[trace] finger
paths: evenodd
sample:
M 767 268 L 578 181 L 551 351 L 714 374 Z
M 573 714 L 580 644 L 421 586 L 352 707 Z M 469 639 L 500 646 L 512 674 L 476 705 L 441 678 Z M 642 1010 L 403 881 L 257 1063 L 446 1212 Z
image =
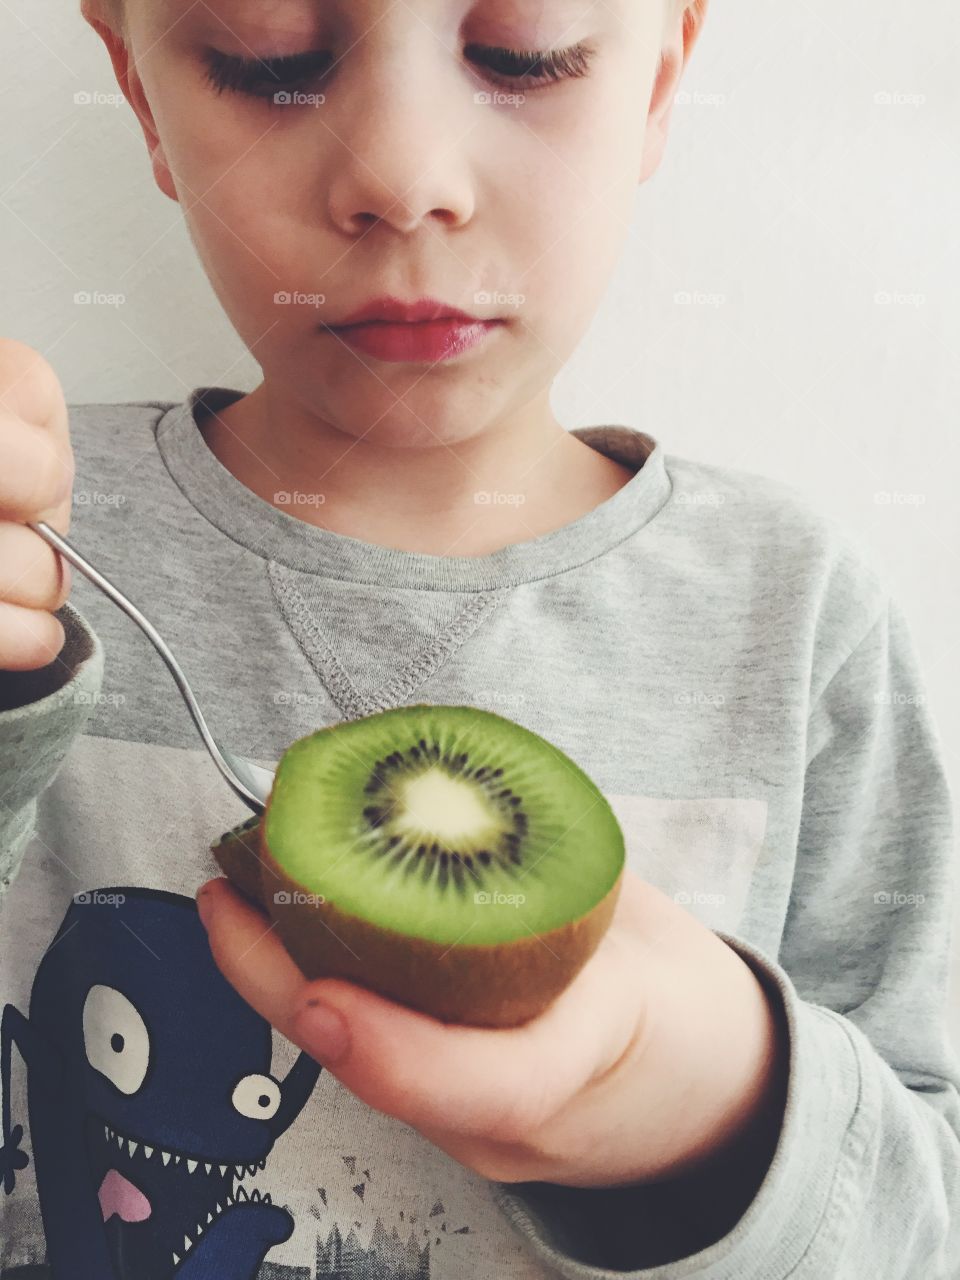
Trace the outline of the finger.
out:
M 448 1025 L 400 1006 L 354 984 L 334 978 L 307 982 L 278 939 L 267 917 L 243 900 L 222 877 L 203 886 L 197 902 L 212 907 L 205 921 L 214 961 L 241 996 L 285 1035 L 326 1066 L 364 1102 L 413 1126 L 456 1127 L 461 1133 L 485 1132 L 501 1124 L 503 1111 L 511 1110 L 529 1065 L 524 1066 L 524 1047 L 530 1044 L 529 1030 L 491 1031 Z M 333 1045 L 319 1009 L 307 1001 L 320 998 L 342 1019 L 346 1043 Z
M 16 522 L 50 518 L 62 521 L 69 508 L 69 496 L 73 480 L 73 460 L 71 451 L 57 442 L 40 426 L 18 419 L 0 407 L 0 519 Z
M 611 936 L 571 984 L 539 1017 L 515 1029 L 489 1029 L 444 1023 L 351 983 L 329 978 L 308 983 L 293 1024 L 294 1039 L 323 1062 L 324 1025 L 315 1016 L 330 1007 L 339 1013 L 349 1029 L 349 1048 L 344 1057 L 326 1064 L 342 1083 L 366 1103 L 413 1126 L 428 1135 L 442 1133 L 509 1142 L 535 1132 L 595 1077 L 604 1073 L 625 1049 L 634 1028 L 629 1009 L 636 1000 L 625 987 L 617 941 Z M 310 999 L 321 1001 L 317 1009 L 308 1005 Z
M 236 892 L 223 876 L 207 882 L 198 892 L 198 908 L 205 925 L 213 958 L 223 974 L 245 1000 L 265 1018 L 291 1039 L 289 1028 L 294 1005 L 304 986 L 304 976 L 276 936 L 271 921 Z
M 40 353 L 20 341 L 0 337 L 0 410 L 5 410 L 25 422 L 37 425 L 58 444 L 65 445 L 69 439 L 68 412 L 61 384 L 55 370 Z
M 23 524 L 0 523 L 0 600 L 27 608 L 53 612 L 67 600 L 71 588 L 72 578 L 69 564 L 35 532 Z
M 0 601 L 0 670 L 19 671 L 34 670 L 48 665 L 57 658 L 64 646 L 66 638 L 62 623 L 50 613 L 41 612 Z

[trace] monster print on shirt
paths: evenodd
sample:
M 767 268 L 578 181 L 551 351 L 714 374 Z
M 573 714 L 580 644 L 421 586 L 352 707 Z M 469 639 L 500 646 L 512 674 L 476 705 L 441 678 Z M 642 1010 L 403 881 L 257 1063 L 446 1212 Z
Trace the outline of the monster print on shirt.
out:
M 2 1094 L 0 1169 L 4 1195 L 14 1195 L 18 1173 L 32 1158 L 47 1252 L 46 1267 L 26 1272 L 56 1280 L 195 1280 L 201 1277 L 253 1280 L 272 1246 L 289 1238 L 295 1225 L 291 1213 L 253 1185 L 277 1141 L 303 1109 L 322 1068 L 302 1052 L 282 1080 L 270 1075 L 272 1027 L 233 990 L 215 965 L 193 899 L 166 891 L 118 887 L 77 894 L 35 971 L 28 1015 L 7 1003 L 0 1022 L 0 1087 Z M 14 1045 L 26 1067 L 30 1155 L 24 1147 L 24 1118 L 10 1115 Z

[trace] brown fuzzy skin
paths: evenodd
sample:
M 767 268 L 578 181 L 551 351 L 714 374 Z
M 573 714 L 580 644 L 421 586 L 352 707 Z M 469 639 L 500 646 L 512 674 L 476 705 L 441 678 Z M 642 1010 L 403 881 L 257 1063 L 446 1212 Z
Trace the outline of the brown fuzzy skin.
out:
M 259 831 L 261 819 L 256 825 L 244 832 L 234 828 L 222 836 L 215 844 L 211 845 L 211 850 L 220 868 L 240 892 L 258 906 L 262 906 Z
M 398 934 L 339 910 L 332 901 L 319 902 L 285 873 L 266 847 L 262 820 L 251 832 L 213 847 L 215 858 L 232 883 L 276 922 L 278 936 L 307 979 L 334 977 L 356 982 L 386 997 L 445 1021 L 492 1028 L 515 1027 L 541 1014 L 568 985 L 592 955 L 610 924 L 623 878 L 623 872 L 604 898 L 584 916 L 548 932 L 488 946 L 439 943 Z M 252 848 L 255 833 L 260 837 L 258 849 Z

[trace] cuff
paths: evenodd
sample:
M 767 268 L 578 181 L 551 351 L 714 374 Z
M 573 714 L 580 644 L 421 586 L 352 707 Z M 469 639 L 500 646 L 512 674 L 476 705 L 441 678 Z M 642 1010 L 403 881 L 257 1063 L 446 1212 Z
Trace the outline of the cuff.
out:
M 26 672 L 0 672 L 0 895 L 14 881 L 34 826 L 37 799 L 57 772 L 69 748 L 92 711 L 102 684 L 105 652 L 98 637 L 81 614 L 66 603 L 56 613 L 64 628 L 67 640 L 56 659 L 43 668 Z
M 719 1240 L 701 1248 L 689 1238 L 696 1211 L 666 1213 L 656 1184 L 621 1188 L 571 1188 L 545 1183 L 493 1183 L 493 1196 L 499 1208 L 541 1261 L 567 1280 L 783 1280 L 802 1275 L 829 1276 L 838 1252 L 839 1218 L 846 1210 L 844 1191 L 871 1144 L 870 1125 L 862 1099 L 861 1070 L 856 1046 L 842 1018 L 828 1009 L 801 1001 L 785 969 L 745 942 L 717 930 L 717 935 L 737 952 L 769 990 L 779 995 L 787 1019 L 789 1062 L 784 1120 L 772 1162 L 754 1199 L 734 1227 Z

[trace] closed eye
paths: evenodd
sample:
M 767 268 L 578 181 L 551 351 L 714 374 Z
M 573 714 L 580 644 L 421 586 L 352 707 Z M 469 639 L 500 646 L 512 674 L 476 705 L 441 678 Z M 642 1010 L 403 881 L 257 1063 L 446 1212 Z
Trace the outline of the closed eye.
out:
M 320 50 L 268 59 L 236 57 L 211 48 L 204 51 L 205 77 L 219 95 L 226 90 L 269 101 L 276 93 L 302 87 L 329 71 L 335 60 L 331 52 Z M 563 49 L 540 51 L 528 51 L 468 44 L 463 52 L 467 60 L 487 73 L 495 82 L 525 89 L 538 88 L 566 79 L 583 77 L 588 73 L 595 49 L 586 42 Z

